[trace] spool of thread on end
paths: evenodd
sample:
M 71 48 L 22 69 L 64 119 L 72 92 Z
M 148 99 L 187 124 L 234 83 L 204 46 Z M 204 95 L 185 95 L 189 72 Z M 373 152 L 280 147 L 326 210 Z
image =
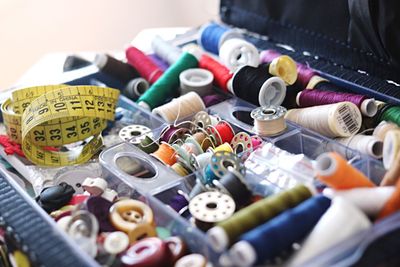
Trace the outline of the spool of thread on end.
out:
M 171 44 L 163 39 L 159 36 L 158 35 L 154 37 L 152 41 L 151 46 L 154 52 L 162 59 L 167 62 L 168 62 L 169 65 L 173 65 L 178 60 L 182 53 L 181 49 Z
M 209 71 L 204 69 L 196 68 L 188 69 L 179 74 L 181 95 L 185 94 L 192 91 L 196 93 L 201 96 L 205 96 L 209 95 L 213 93 L 212 85 L 214 78 L 213 74 Z
M 394 123 L 385 121 L 381 121 L 375 128 L 373 132 L 373 136 L 374 136 L 379 139 L 379 140 L 384 141 L 386 134 L 391 130 L 400 130 L 400 128 Z
M 355 168 L 347 163 L 348 162 L 338 154 L 334 152 L 322 153 L 316 160 L 315 167 L 317 174 L 317 178 L 322 182 L 335 189 L 339 190 L 356 188 L 357 187 L 376 187 L 365 175 Z
M 281 78 L 286 84 L 291 85 L 295 83 L 297 79 L 297 69 L 295 61 L 290 57 L 285 55 L 276 58 L 272 60 L 272 61 L 269 65 L 269 73 L 273 75 Z
M 134 101 L 136 101 L 149 87 L 150 86 L 148 82 L 143 78 L 136 78 L 132 80 L 126 85 L 126 86 L 123 92 L 126 96 Z
M 286 128 L 286 123 L 284 117 L 286 113 L 286 109 L 280 106 L 276 107 L 277 106 L 270 106 L 268 107 L 260 107 L 255 109 L 251 112 L 251 116 L 254 120 L 254 129 L 256 133 L 261 136 L 273 136 L 282 133 Z
M 350 102 L 341 102 L 341 103 L 319 106 L 289 110 L 286 114 L 285 118 L 298 124 L 304 127 L 315 131 L 328 137 L 350 137 L 360 130 L 362 121 L 362 117 L 360 112 L 356 105 Z
M 132 79 L 140 77 L 138 71 L 133 67 L 126 63 L 116 59 L 108 54 L 97 54 L 94 60 L 94 64 L 103 72 L 115 78 L 124 83 L 128 83 Z
M 386 135 L 383 144 L 383 163 L 386 170 L 389 170 L 392 165 L 395 164 L 400 164 L 400 163 L 395 161 L 395 158 L 396 160 L 398 154 L 400 154 L 400 130 L 390 130 Z
M 205 50 L 215 54 L 218 54 L 220 48 L 224 42 L 232 38 L 236 38 L 243 39 L 243 35 L 235 29 L 232 29 L 215 23 L 211 23 L 203 26 L 200 30 L 200 37 L 198 40 L 198 44 Z
M 196 68 L 198 64 L 197 58 L 189 53 L 183 53 L 179 59 L 179 60 L 169 67 L 165 73 L 139 98 L 138 102 L 144 102 L 152 109 L 161 105 L 170 98 L 175 97 L 179 94 L 179 76 L 182 71 L 192 68 Z
M 331 200 L 320 195 L 307 200 L 295 207 L 286 211 L 269 221 L 259 226 L 244 234 L 239 238 L 239 242 L 232 246 L 229 252 L 234 262 L 241 266 L 252 266 L 255 264 L 262 264 L 268 261 L 272 261 L 283 252 L 291 250 L 292 245 L 296 242 L 300 242 L 313 228 L 321 217 L 331 205 Z
M 259 65 L 259 54 L 257 48 L 252 44 L 242 39 L 234 38 L 228 40 L 223 43 L 219 51 L 219 56 L 224 65 L 229 68 L 233 72 L 240 67 L 246 65 L 256 67 Z
M 228 92 L 228 84 L 231 79 L 232 79 L 233 73 L 231 73 L 229 69 L 219 62 L 211 57 L 205 54 L 203 54 L 200 60 L 199 65 L 200 68 L 206 69 L 213 73 L 214 77 L 214 83 L 225 92 Z
M 205 110 L 205 106 L 200 96 L 195 92 L 190 92 L 175 99 L 168 103 L 153 109 L 152 113 L 163 118 L 166 122 L 171 123 L 177 120 L 180 120 L 189 116 L 195 114 L 200 111 Z
M 338 142 L 350 148 L 378 159 L 382 158 L 383 150 L 383 142 L 374 136 L 369 136 L 361 134 L 358 134 L 351 137 L 345 138 L 339 138 L 335 140 L 338 141 Z

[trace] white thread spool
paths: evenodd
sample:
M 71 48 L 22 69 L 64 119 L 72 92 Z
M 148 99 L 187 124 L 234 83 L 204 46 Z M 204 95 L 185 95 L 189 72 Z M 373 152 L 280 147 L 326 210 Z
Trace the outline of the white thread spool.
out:
M 365 230 L 371 227 L 371 223 L 364 213 L 362 212 L 350 202 L 346 201 L 344 198 L 338 197 L 332 200 L 331 207 L 326 211 L 312 231 L 303 243 L 300 250 L 293 256 L 289 262 L 288 266 L 298 266 L 325 251 L 336 244 L 363 230 Z
M 375 128 L 373 132 L 373 136 L 377 137 L 379 140 L 384 141 L 386 134 L 391 130 L 400 130 L 400 128 L 394 123 L 385 121 L 381 121 Z
M 267 107 L 263 106 L 255 109 L 251 112 L 251 116 L 254 120 L 254 129 L 256 133 L 261 136 L 271 136 L 276 135 L 282 132 L 286 129 L 286 123 L 284 117 L 286 113 L 286 109 L 281 106 L 271 106 Z
M 148 82 L 143 78 L 134 78 L 136 79 L 132 79 L 126 86 L 124 90 L 126 96 L 131 99 L 135 101 L 146 91 L 147 91 L 150 86 Z
M 332 199 L 335 197 L 342 197 L 356 206 L 366 214 L 369 216 L 377 216 L 387 201 L 395 190 L 395 186 L 383 186 L 385 187 L 380 187 L 366 188 L 368 187 L 361 188 L 357 188 L 346 190 L 335 190 L 330 188 L 326 188 L 323 190 L 323 194 L 328 197 Z
M 175 99 L 168 103 L 153 109 L 152 113 L 163 118 L 166 122 L 171 123 L 175 121 L 175 120 L 179 120 L 187 117 L 205 109 L 206 108 L 203 101 L 199 95 L 195 92 L 190 92 L 186 94 Z
M 219 57 L 226 67 L 228 67 L 231 71 L 235 71 L 239 67 L 245 65 L 249 65 L 255 67 L 259 66 L 260 60 L 258 51 L 256 47 L 252 44 L 242 39 L 234 38 L 228 40 L 224 42 L 220 48 L 219 53 Z
M 213 91 L 212 89 L 212 85 L 214 77 L 210 71 L 204 69 L 196 68 L 192 69 L 188 69 L 184 71 L 179 75 L 181 95 L 183 95 L 189 92 L 193 91 L 197 93 L 201 96 L 211 95 Z
M 327 137 L 349 137 L 358 132 L 361 128 L 362 116 L 357 106 L 350 102 L 343 102 L 339 103 L 298 109 L 292 109 L 287 112 L 285 118 L 304 127 L 315 131 Z
M 163 39 L 159 36 L 158 35 L 153 38 L 151 45 L 153 50 L 159 57 L 165 61 L 170 65 L 174 64 L 179 58 L 180 57 L 182 52 L 181 49 L 171 44 Z
M 391 130 L 387 132 L 387 133 L 384 140 L 383 151 L 383 163 L 386 170 L 389 170 L 392 165 L 394 164 L 398 154 L 400 153 L 400 130 Z
M 358 134 L 351 137 L 345 138 L 337 138 L 336 141 L 350 148 L 378 159 L 382 158 L 383 148 L 383 142 L 374 136 L 369 136 L 361 134 Z

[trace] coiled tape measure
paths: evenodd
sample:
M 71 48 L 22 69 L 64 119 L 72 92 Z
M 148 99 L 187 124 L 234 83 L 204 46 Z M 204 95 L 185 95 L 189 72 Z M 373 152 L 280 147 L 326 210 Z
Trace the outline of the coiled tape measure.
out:
M 81 86 L 49 85 L 32 87 L 13 91 L 11 98 L 3 103 L 1 108 L 7 133 L 11 140 L 22 145 L 25 156 L 34 164 L 53 167 L 71 165 L 84 163 L 100 150 L 103 144 L 101 133 L 107 126 L 107 120 L 113 120 L 119 96 L 119 90 L 94 86 Z M 59 151 L 47 150 L 46 147 L 58 147 L 84 140 L 88 141 L 84 145 L 76 147 L 68 151 Z

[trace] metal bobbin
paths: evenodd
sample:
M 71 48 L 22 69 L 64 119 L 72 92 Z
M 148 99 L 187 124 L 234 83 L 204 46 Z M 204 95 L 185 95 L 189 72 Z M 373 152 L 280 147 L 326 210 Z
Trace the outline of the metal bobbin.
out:
M 231 145 L 234 153 L 238 155 L 242 153 L 245 158 L 247 158 L 253 150 L 253 148 L 252 137 L 248 134 L 244 132 L 238 132 L 234 137 L 231 142 Z
M 210 167 L 212 172 L 219 178 L 223 177 L 228 171 L 228 167 L 231 167 L 236 170 L 243 175 L 245 175 L 245 168 L 239 157 L 233 153 L 222 151 L 217 151 L 211 158 L 211 162 Z
M 153 137 L 153 133 L 152 133 L 150 128 L 146 126 L 142 125 L 130 125 L 123 128 L 119 131 L 119 137 L 124 141 L 128 141 L 133 144 L 137 145 L 148 136 L 151 138 Z
M 284 117 L 287 111 L 284 107 L 280 106 L 276 106 L 270 105 L 272 106 L 265 106 L 259 107 L 255 109 L 251 112 L 251 116 L 254 120 L 254 129 L 257 134 L 263 136 L 273 136 L 282 133 L 286 128 L 286 123 Z

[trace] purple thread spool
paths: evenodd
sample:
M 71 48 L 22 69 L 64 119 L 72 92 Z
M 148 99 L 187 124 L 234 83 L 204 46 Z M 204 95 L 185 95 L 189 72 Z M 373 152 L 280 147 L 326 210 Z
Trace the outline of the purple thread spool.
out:
M 209 95 L 205 96 L 202 98 L 205 105 L 207 107 L 218 104 L 226 99 L 227 98 L 223 96 L 218 94 L 213 94 L 215 95 Z
M 151 60 L 161 69 L 164 71 L 169 67 L 169 64 L 168 63 L 164 61 L 156 55 L 155 54 L 151 54 L 149 55 L 148 55 Z

